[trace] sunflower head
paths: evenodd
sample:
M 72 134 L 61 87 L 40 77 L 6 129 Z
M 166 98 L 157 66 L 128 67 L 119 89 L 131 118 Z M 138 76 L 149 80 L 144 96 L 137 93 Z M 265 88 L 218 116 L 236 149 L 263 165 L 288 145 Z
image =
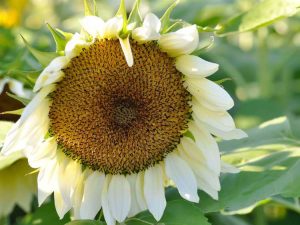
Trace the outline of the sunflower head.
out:
M 106 21 L 94 15 L 85 16 L 81 21 L 82 32 L 74 34 L 68 41 L 66 37 L 64 48 L 58 52 L 63 55 L 54 58 L 38 77 L 34 89 L 36 95 L 26 107 L 20 119 L 11 130 L 4 145 L 3 152 L 8 153 L 22 148 L 32 166 L 40 169 L 38 182 L 40 204 L 54 191 L 57 212 L 61 217 L 73 207 L 74 218 L 93 219 L 101 208 L 107 223 L 123 222 L 128 217 L 148 209 L 158 221 L 163 214 L 166 204 L 164 189 L 166 180 L 173 180 L 183 198 L 193 202 L 199 202 L 197 191 L 199 187 L 217 200 L 220 187 L 219 176 L 223 167 L 216 142 L 212 135 L 229 139 L 245 137 L 244 133 L 236 128 L 231 117 L 227 112 L 233 105 L 232 99 L 221 86 L 205 78 L 217 71 L 219 65 L 204 60 L 195 55 L 199 50 L 198 26 L 179 22 L 172 24 L 169 20 L 171 10 L 176 4 L 172 5 L 161 19 L 149 12 L 142 20 L 138 11 L 139 0 L 135 5 L 128 19 L 123 0 L 121 5 L 115 17 Z M 227 165 L 223 171 L 237 171 Z

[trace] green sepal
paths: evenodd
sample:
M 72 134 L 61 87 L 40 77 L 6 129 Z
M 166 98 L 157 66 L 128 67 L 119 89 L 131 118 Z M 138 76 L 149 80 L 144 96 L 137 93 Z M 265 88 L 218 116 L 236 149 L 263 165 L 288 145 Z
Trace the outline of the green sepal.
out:
M 26 106 L 30 101 L 30 99 L 23 98 L 8 92 L 6 92 L 7 95 L 12 98 L 20 102 L 24 105 Z
M 206 26 L 207 27 L 197 26 L 198 32 L 215 32 L 219 31 L 219 28 L 214 28 Z
M 84 0 L 85 16 L 96 16 L 98 15 L 98 11 L 96 1 L 94 0 Z
M 127 37 L 128 33 L 127 26 L 128 24 L 127 15 L 125 1 L 126 0 L 121 0 L 120 3 L 119 9 L 118 10 L 116 14 L 116 16 L 121 16 L 123 19 L 123 26 L 121 31 L 119 35 L 123 38 Z
M 134 4 L 131 12 L 128 18 L 128 24 L 135 23 L 135 27 L 137 27 L 141 25 L 142 21 L 142 20 L 139 10 L 140 2 L 141 2 L 140 0 L 136 0 Z
M 220 85 L 226 82 L 227 81 L 231 81 L 234 79 L 227 77 L 229 78 L 225 78 L 215 81 L 216 84 Z
M 209 36 L 211 37 L 207 40 L 202 41 L 199 45 L 197 49 L 193 52 L 192 51 L 192 55 L 198 56 L 203 52 L 208 49 L 212 47 L 214 43 L 214 36 Z
M 1 112 L 0 114 L 2 115 L 6 114 L 13 115 L 21 115 L 23 112 L 24 108 L 19 109 L 10 111 Z
M 46 67 L 54 58 L 58 56 L 59 55 L 55 52 L 43 52 L 36 49 L 29 45 L 29 44 L 23 36 L 21 35 L 22 38 L 27 48 L 31 53 L 43 67 Z
M 166 33 L 169 29 L 171 20 L 170 22 L 170 16 L 175 7 L 178 5 L 179 1 L 180 0 L 176 0 L 173 4 L 171 4 L 167 10 L 166 10 L 164 14 L 161 18 L 160 21 L 161 19 L 161 33 Z
M 68 41 L 64 35 L 55 29 L 48 23 L 47 22 L 47 26 L 52 35 L 53 38 L 56 44 L 56 52 L 59 54 L 63 54 L 64 52 L 65 47 Z

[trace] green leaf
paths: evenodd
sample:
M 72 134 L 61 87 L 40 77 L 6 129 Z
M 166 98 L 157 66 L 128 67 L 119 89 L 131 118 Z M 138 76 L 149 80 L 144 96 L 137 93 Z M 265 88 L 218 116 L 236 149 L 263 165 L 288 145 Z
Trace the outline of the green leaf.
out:
M 300 143 L 290 138 L 292 137 L 288 120 L 283 117 L 277 119 L 267 122 L 248 132 L 250 138 L 246 139 L 220 142 L 220 148 L 223 152 L 222 159 L 227 162 L 234 164 L 240 168 L 241 172 L 237 174 L 227 174 L 222 176 L 221 181 L 221 185 L 222 189 L 219 194 L 219 200 L 215 201 L 202 192 L 200 198 L 202 202 L 198 205 L 206 212 L 215 212 L 221 210 L 230 211 L 234 211 L 248 207 L 260 201 L 279 194 L 288 197 L 300 197 Z
M 131 12 L 128 18 L 128 24 L 135 23 L 135 27 L 139 26 L 141 24 L 142 20 L 139 10 L 140 2 L 140 0 L 136 0 L 134 4 Z
M 179 1 L 180 0 L 176 0 L 173 4 L 171 4 L 167 10 L 166 10 L 164 14 L 161 18 L 160 21 L 161 19 L 161 33 L 166 33 L 169 28 L 170 24 L 170 16 L 175 7 L 178 5 Z
M 259 3 L 252 8 L 248 11 L 237 16 L 218 26 L 219 31 L 215 32 L 220 35 L 226 35 L 237 32 L 244 32 L 256 29 L 260 27 L 268 25 L 272 23 L 277 20 L 294 15 L 297 11 L 297 7 L 300 7 L 300 0 L 266 0 Z
M 162 218 L 159 222 L 156 222 L 152 215 L 147 211 L 143 212 L 139 214 L 135 217 L 130 218 L 125 221 L 126 225 L 136 225 L 145 224 L 170 225 L 210 225 L 203 213 L 201 209 L 195 206 L 195 204 L 181 199 L 177 200 L 169 201 L 165 210 L 164 214 Z
M 51 33 L 54 40 L 56 44 L 56 52 L 58 53 L 63 52 L 68 41 L 64 35 L 55 29 L 49 24 L 47 23 L 48 28 Z
M 30 99 L 23 98 L 11 93 L 7 92 L 6 93 L 7 95 L 12 98 L 20 102 L 25 106 L 30 102 Z
M 49 202 L 51 203 L 44 204 L 40 207 L 34 212 L 26 215 L 23 219 L 16 224 L 17 225 L 63 225 L 67 223 L 69 221 L 68 216 L 65 216 L 65 218 L 61 220 L 59 218 L 56 212 L 55 207 L 53 203 L 53 201 Z
M 58 56 L 58 54 L 54 52 L 43 52 L 36 49 L 30 46 L 29 44 L 23 36 L 21 35 L 22 38 L 27 48 L 31 53 L 38 61 L 43 67 L 46 67 L 54 58 Z
M 64 225 L 105 225 L 105 223 L 100 221 L 86 220 L 75 220 L 77 221 L 72 221 Z
M 97 5 L 95 0 L 84 0 L 85 16 L 96 16 L 98 13 Z

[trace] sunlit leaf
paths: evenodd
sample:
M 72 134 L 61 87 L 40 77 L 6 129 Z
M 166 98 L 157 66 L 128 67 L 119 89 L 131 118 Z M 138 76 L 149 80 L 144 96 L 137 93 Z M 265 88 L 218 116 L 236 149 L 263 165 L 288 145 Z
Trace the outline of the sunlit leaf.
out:
M 127 24 L 128 26 L 127 14 L 125 2 L 125 0 L 121 0 L 120 3 L 120 5 L 118 11 L 117 10 L 116 16 L 121 16 L 123 19 L 123 25 L 122 29 L 121 34 L 122 38 L 124 38 L 122 35 L 126 35 L 127 33 Z
M 227 35 L 231 33 L 238 32 L 244 32 L 256 29 L 260 27 L 268 25 L 279 19 L 280 19 L 294 15 L 297 11 L 297 8 L 300 7 L 300 0 L 266 0 L 260 2 L 248 11 L 237 16 L 218 26 L 219 31 L 216 33 L 222 35 Z
M 10 111 L 1 112 L 0 114 L 4 114 L 17 115 L 21 115 L 24 109 L 23 108 L 19 109 Z

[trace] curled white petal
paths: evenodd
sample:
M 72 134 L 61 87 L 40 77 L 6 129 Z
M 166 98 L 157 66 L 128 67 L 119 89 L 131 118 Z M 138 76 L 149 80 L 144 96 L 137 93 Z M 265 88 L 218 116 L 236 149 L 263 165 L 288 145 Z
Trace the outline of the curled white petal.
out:
M 147 206 L 149 210 L 158 222 L 161 218 L 164 212 L 166 205 L 165 193 L 164 189 L 163 180 L 164 180 L 163 175 L 163 171 L 161 167 L 161 165 L 156 165 L 156 166 L 149 168 L 145 171 L 144 184 L 144 189 L 145 199 L 147 203 Z
M 161 26 L 161 22 L 159 18 L 155 15 L 151 13 L 148 13 L 145 17 L 144 21 L 142 26 L 137 28 L 132 31 L 132 35 L 133 39 L 137 41 L 142 43 L 147 41 L 158 40 L 160 36 L 160 33 L 159 33 Z
M 81 25 L 85 31 L 89 33 L 92 36 L 96 38 L 97 37 L 103 37 L 105 29 L 105 22 L 100 18 L 96 16 L 86 16 L 80 21 Z
M 42 88 L 50 84 L 57 82 L 61 80 L 64 74 L 61 70 L 69 63 L 69 59 L 63 55 L 52 60 L 49 65 L 45 68 L 38 78 L 35 84 L 33 91 L 36 92 Z
M 197 27 L 196 25 L 193 25 L 186 27 L 179 30 L 178 31 L 169 33 L 162 35 L 158 41 L 158 43 L 161 49 L 166 52 L 172 57 L 175 57 L 192 53 L 198 46 L 199 42 L 199 37 Z
M 230 96 L 222 87 L 215 83 L 205 78 L 201 79 L 191 79 L 187 78 L 186 81 L 188 91 L 196 98 L 198 102 L 209 109 L 213 111 L 224 111 L 228 110 L 233 107 L 234 103 L 233 100 Z
M 199 197 L 197 193 L 197 182 L 193 172 L 187 163 L 182 159 L 175 153 L 171 153 L 165 158 L 165 162 L 166 172 L 167 176 L 172 179 L 175 183 L 181 196 L 187 200 L 194 202 L 199 202 Z
M 191 78 L 199 78 L 206 77 L 211 75 L 217 71 L 219 67 L 219 65 L 215 63 L 209 62 L 196 56 L 192 55 L 183 55 L 176 58 L 176 68 L 185 75 Z

